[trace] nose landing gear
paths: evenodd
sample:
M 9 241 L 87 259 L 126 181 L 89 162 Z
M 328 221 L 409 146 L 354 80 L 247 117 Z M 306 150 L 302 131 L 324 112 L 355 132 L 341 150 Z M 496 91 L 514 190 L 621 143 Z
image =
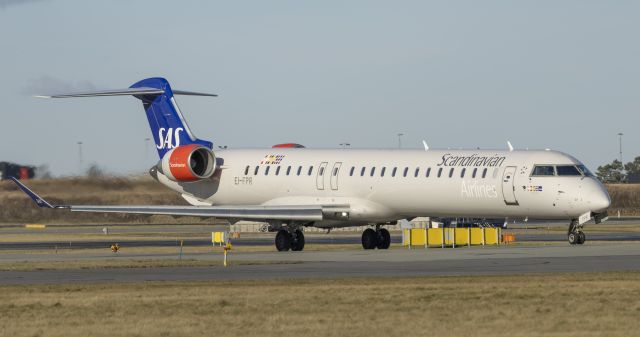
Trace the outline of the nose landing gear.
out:
M 572 220 L 569 226 L 568 233 L 568 241 L 571 245 L 578 244 L 583 244 L 586 240 L 586 236 L 583 231 L 583 225 L 579 224 L 578 220 L 574 219 L 575 220 Z

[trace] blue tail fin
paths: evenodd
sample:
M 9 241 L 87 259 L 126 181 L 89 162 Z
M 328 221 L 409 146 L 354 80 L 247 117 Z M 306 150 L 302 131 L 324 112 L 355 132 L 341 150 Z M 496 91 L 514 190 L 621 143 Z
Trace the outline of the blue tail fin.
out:
M 207 141 L 198 139 L 191 131 L 178 107 L 174 97 L 174 92 L 171 88 L 167 80 L 163 78 L 148 78 L 134 84 L 129 88 L 153 88 L 162 90 L 162 93 L 140 94 L 134 96 L 142 101 L 146 114 L 155 142 L 158 153 L 161 158 L 170 150 L 181 145 L 198 144 L 211 149 L 214 143 Z M 181 94 L 204 95 L 202 94 L 176 91 L 176 94 L 183 93 Z

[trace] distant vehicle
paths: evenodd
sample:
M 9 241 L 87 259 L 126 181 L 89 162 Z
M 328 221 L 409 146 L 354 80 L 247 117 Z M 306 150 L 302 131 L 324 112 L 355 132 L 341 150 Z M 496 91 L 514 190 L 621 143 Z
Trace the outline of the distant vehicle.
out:
M 34 178 L 35 174 L 35 167 L 31 166 L 26 166 L 12 163 L 8 162 L 0 162 L 0 180 L 7 180 L 11 178 L 11 177 L 22 180 L 30 179 Z
M 174 90 L 164 78 L 150 78 L 138 82 L 126 89 L 50 95 L 42 97 L 53 98 L 131 95 L 142 101 L 160 159 L 149 171 L 151 176 L 180 195 L 193 206 L 154 206 L 52 205 L 21 184 L 15 181 L 39 206 L 81 212 L 105 212 L 196 216 L 226 218 L 232 223 L 242 220 L 268 222 L 270 229 L 276 229 L 275 247 L 280 251 L 303 250 L 305 241 L 302 229 L 306 226 L 325 228 L 371 225 L 362 235 L 363 249 L 388 249 L 391 238 L 384 225 L 415 217 L 497 219 L 566 219 L 569 223 L 568 242 L 579 245 L 585 241 L 582 225 L 593 218 L 597 223 L 606 220 L 610 199 L 606 189 L 581 162 L 569 155 L 557 151 L 481 150 L 441 150 L 367 149 L 311 149 L 292 143 L 264 149 L 214 149 L 212 142 L 198 138 L 190 131 L 173 95 L 216 96 L 211 94 Z M 303 127 L 312 128 L 319 120 L 309 120 Z M 356 127 L 366 128 L 365 124 Z

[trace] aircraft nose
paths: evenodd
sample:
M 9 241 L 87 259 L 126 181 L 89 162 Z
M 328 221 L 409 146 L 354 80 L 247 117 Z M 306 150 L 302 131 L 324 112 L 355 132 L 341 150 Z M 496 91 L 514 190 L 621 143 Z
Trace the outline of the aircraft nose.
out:
M 602 212 L 607 210 L 611 204 L 611 200 L 609 195 L 607 191 L 604 187 L 600 187 L 602 188 L 597 192 L 599 193 L 594 193 L 591 204 L 592 206 L 592 211 L 597 213 Z

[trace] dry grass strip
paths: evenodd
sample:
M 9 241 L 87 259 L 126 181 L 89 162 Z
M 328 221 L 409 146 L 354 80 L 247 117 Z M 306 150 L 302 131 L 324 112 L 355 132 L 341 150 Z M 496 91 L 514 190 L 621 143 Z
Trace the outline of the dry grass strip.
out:
M 335 280 L 297 280 L 115 284 L 28 286 L 0 286 L 0 336 L 200 336 L 209 335 L 240 336 L 361 336 L 365 337 L 392 336 L 635 336 L 640 330 L 640 273 L 636 272 L 549 274 L 545 275 L 357 279 Z

